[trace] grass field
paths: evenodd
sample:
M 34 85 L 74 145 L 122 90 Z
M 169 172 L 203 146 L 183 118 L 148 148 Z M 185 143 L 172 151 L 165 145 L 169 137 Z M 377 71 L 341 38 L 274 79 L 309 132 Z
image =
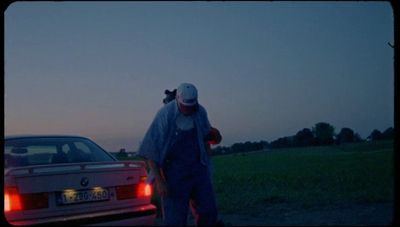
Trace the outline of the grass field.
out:
M 262 216 L 272 209 L 276 210 L 283 206 L 306 208 L 339 204 L 363 204 L 387 202 L 393 201 L 394 186 L 393 141 L 339 145 L 324 147 L 315 147 L 284 149 L 251 153 L 226 155 L 213 157 L 214 173 L 213 177 L 219 212 L 226 214 L 239 214 L 255 216 Z M 156 194 L 152 201 L 158 206 L 159 200 Z
M 284 149 L 247 154 L 237 154 L 213 157 L 214 169 L 214 183 L 217 196 L 218 206 L 221 213 L 229 213 L 255 215 L 259 216 L 271 209 L 278 207 L 282 204 L 291 204 L 295 206 L 307 207 L 331 205 L 347 203 L 372 203 L 393 201 L 394 186 L 393 141 L 374 143 L 364 143 L 325 147 L 319 147 Z

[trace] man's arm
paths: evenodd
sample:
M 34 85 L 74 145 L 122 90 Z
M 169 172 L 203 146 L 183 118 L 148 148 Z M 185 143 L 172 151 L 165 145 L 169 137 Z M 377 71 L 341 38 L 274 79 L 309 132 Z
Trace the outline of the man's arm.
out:
M 164 176 L 162 172 L 156 163 L 152 160 L 149 159 L 148 158 L 147 163 L 153 174 L 155 178 L 155 185 L 160 195 L 160 196 L 164 196 L 168 194 L 167 185 Z

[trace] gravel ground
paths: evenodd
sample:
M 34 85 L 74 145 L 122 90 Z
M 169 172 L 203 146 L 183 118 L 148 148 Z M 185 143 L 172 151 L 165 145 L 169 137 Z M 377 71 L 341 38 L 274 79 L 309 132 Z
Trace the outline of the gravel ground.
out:
M 291 205 L 282 204 L 279 209 L 269 209 L 268 212 L 261 217 L 256 215 L 252 216 L 229 214 L 220 214 L 220 219 L 222 219 L 226 226 L 308 226 L 332 225 L 351 226 L 374 226 L 391 225 L 394 217 L 393 203 L 376 203 L 372 204 L 348 204 L 331 206 L 317 207 L 306 209 L 293 208 Z M 193 219 L 189 216 L 188 226 L 194 226 Z M 159 217 L 154 224 L 158 226 L 162 225 Z

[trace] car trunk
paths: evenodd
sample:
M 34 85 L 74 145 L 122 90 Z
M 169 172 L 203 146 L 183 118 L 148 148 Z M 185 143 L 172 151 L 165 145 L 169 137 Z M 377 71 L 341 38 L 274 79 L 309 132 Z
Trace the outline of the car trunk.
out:
M 127 208 L 150 203 L 150 197 L 142 197 L 138 196 L 141 184 L 143 184 L 147 176 L 145 168 L 142 162 L 104 162 L 100 163 L 82 163 L 68 164 L 48 165 L 24 167 L 7 170 L 5 174 L 5 186 L 14 190 L 19 196 L 22 206 L 20 210 L 12 211 L 7 213 L 7 220 L 18 219 L 23 219 L 57 217 L 65 217 L 104 211 Z

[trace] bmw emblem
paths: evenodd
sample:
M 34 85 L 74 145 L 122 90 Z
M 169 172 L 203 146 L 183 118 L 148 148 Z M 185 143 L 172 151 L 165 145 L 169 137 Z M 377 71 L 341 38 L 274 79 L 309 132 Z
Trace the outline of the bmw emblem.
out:
M 89 179 L 87 177 L 83 177 L 80 182 L 80 184 L 84 187 L 86 187 L 89 183 Z

